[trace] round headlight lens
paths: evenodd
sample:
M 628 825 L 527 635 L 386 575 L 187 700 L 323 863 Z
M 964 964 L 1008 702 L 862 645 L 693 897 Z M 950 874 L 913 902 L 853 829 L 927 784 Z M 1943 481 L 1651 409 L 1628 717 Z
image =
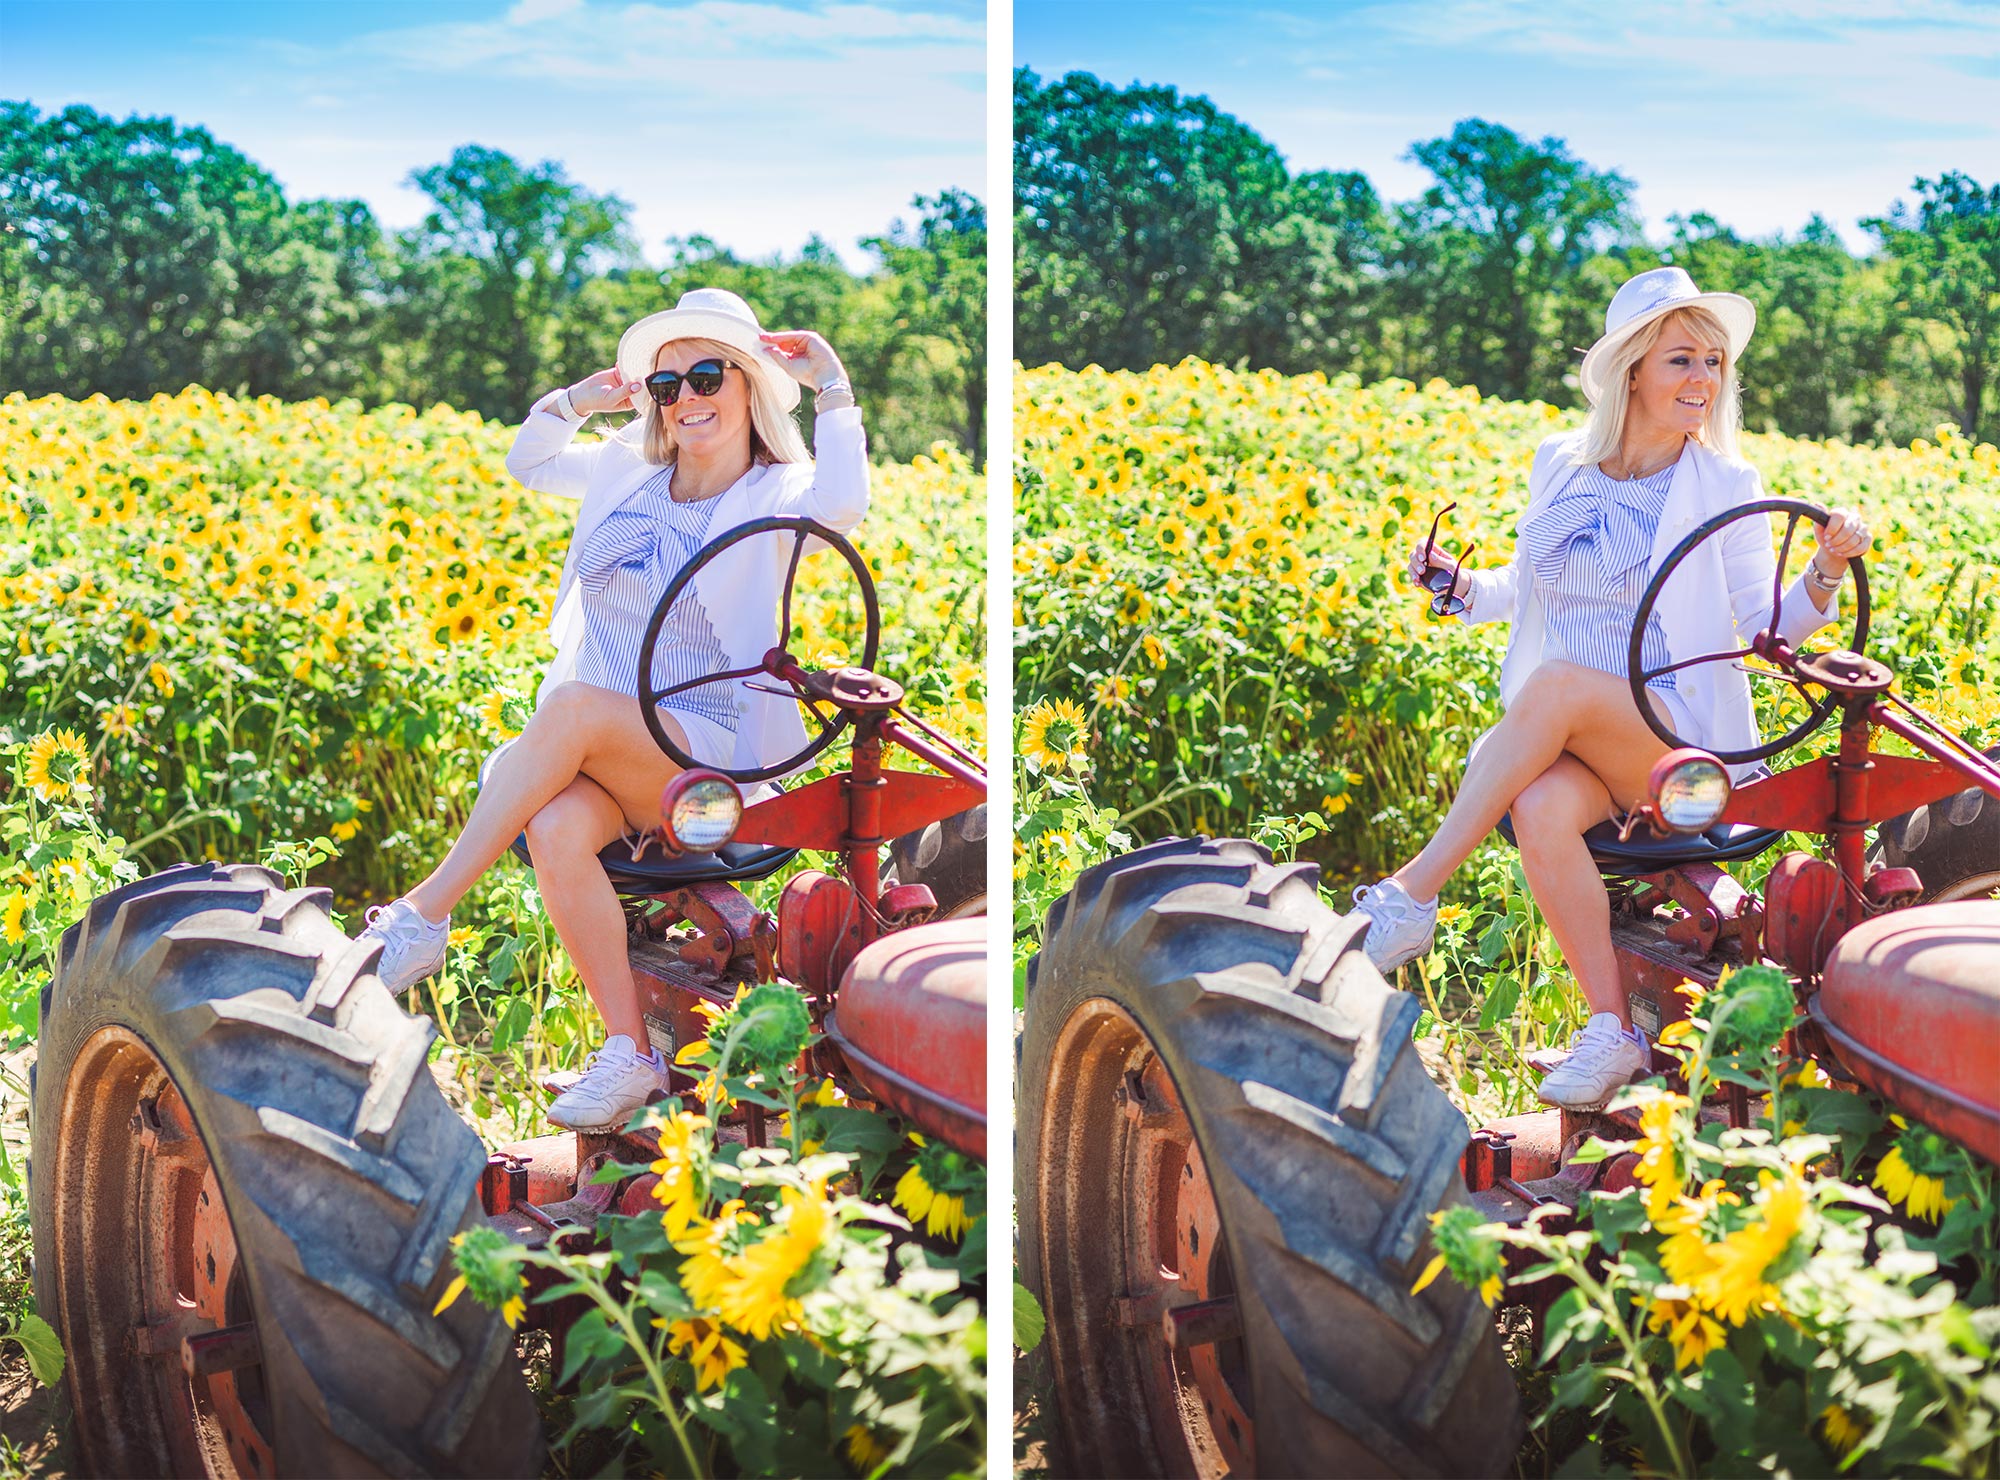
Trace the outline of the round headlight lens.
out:
M 741 794 L 732 782 L 720 776 L 695 776 L 686 780 L 670 803 L 665 821 L 670 840 L 681 850 L 691 852 L 713 852 L 729 842 L 741 820 L 743 805 Z
M 1656 809 L 1663 823 L 1675 833 L 1691 835 L 1702 833 L 1715 824 L 1726 807 L 1733 789 L 1727 769 L 1711 755 L 1682 753 L 1668 758 L 1656 775 L 1654 790 Z

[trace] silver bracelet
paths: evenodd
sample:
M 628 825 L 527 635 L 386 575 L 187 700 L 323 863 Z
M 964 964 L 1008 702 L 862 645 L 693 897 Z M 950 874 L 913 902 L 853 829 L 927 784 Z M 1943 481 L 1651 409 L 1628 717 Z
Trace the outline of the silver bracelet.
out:
M 559 416 L 572 423 L 580 423 L 586 419 L 587 413 L 581 412 L 575 407 L 568 386 L 558 391 L 553 404 Z
M 1830 577 L 1823 572 L 1815 560 L 1808 560 L 1806 570 L 1807 579 L 1817 590 L 1830 593 L 1838 589 L 1845 578 L 1845 571 Z
M 833 380 L 823 387 L 817 388 L 815 398 L 815 409 L 816 413 L 834 409 L 841 409 L 839 405 L 831 406 L 827 404 L 829 398 L 846 397 L 845 405 L 850 406 L 856 404 L 851 385 L 845 378 Z

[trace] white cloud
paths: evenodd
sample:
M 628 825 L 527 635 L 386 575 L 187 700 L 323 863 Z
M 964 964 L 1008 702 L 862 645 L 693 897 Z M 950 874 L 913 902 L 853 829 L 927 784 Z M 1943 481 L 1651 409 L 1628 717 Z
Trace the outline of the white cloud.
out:
M 581 8 L 584 0 L 518 0 L 505 16 L 503 24 L 510 27 L 531 26 L 558 18 Z

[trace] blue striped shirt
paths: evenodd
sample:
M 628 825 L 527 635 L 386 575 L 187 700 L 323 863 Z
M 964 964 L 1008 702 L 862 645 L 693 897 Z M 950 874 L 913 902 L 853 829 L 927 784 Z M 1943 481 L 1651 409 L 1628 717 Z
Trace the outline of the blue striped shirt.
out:
M 703 545 L 717 498 L 677 503 L 671 496 L 672 467 L 654 474 L 628 502 L 605 518 L 579 553 L 576 573 L 585 624 L 576 673 L 578 680 L 636 697 L 640 649 L 647 623 L 671 580 Z M 657 691 L 731 666 L 692 584 L 671 608 L 654 651 L 653 686 Z M 663 709 L 700 716 L 734 734 L 742 721 L 734 681 L 699 686 L 662 701 Z
M 1627 675 L 1631 627 L 1649 578 L 1649 556 L 1677 464 L 1672 464 L 1643 479 L 1616 480 L 1594 465 L 1579 469 L 1549 501 L 1520 526 L 1516 550 L 1541 588 L 1551 641 L 1563 658 L 1621 678 Z M 1671 663 L 1658 609 L 1653 610 L 1642 640 L 1642 663 L 1649 670 Z M 1671 692 L 1677 688 L 1674 674 L 1653 678 L 1648 687 Z

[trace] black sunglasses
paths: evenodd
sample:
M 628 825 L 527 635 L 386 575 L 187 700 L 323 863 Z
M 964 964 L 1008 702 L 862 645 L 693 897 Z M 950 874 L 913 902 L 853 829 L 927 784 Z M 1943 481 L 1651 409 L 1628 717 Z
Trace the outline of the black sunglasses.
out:
M 667 406 L 676 403 L 683 384 L 697 396 L 708 397 L 717 394 L 723 385 L 725 372 L 730 369 L 742 369 L 736 363 L 717 358 L 696 361 L 685 373 L 672 370 L 659 371 L 645 379 L 644 383 L 656 404 Z
M 1424 568 L 1418 583 L 1432 594 L 1431 609 L 1435 615 L 1446 617 L 1458 615 L 1466 609 L 1467 601 L 1456 595 L 1457 568 L 1431 567 L 1438 529 L 1444 515 L 1456 508 L 1454 501 L 1437 512 L 1424 547 Z M 1477 547 L 1476 541 L 1456 558 L 1461 566 Z

